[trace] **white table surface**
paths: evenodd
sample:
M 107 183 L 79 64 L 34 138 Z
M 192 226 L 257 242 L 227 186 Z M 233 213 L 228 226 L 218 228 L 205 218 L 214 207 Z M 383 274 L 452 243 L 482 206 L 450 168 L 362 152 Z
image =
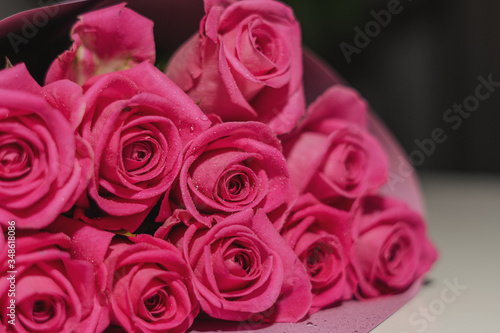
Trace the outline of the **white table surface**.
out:
M 378 333 L 423 333 L 469 333 L 473 332 L 488 333 L 500 333 L 500 175 L 488 175 L 431 173 L 421 175 L 424 196 L 427 207 L 429 234 L 439 249 L 440 258 L 428 275 L 431 282 L 420 290 L 417 296 L 387 320 L 371 332 Z M 450 283 L 459 285 L 459 289 L 449 287 Z

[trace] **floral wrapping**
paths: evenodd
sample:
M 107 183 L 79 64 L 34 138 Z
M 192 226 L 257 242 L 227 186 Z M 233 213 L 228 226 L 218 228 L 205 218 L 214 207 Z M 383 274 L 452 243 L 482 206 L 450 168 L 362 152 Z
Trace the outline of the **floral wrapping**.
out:
M 0 327 L 7 332 L 185 332 L 202 317 L 250 323 L 294 323 L 343 302 L 403 293 L 422 278 L 438 256 L 426 233 L 425 220 L 407 196 L 390 196 L 394 154 L 387 150 L 387 137 L 376 136 L 367 102 L 353 89 L 338 83 L 311 94 L 308 90 L 309 71 L 304 70 L 300 26 L 289 7 L 275 0 L 206 0 L 199 28 L 170 58 L 165 69 L 154 67 L 155 60 L 166 60 L 164 54 L 155 54 L 154 22 L 122 3 L 81 14 L 70 32 L 71 46 L 50 63 L 42 85 L 33 80 L 30 67 L 20 61 L 0 72 L 0 222 L 3 231 L 0 250 L 5 261 L 0 271 Z

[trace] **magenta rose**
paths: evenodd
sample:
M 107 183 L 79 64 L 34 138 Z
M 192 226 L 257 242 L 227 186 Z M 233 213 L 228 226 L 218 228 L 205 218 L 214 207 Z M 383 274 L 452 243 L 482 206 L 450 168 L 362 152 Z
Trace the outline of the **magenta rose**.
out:
M 47 72 L 46 83 L 50 83 L 63 79 L 69 79 L 81 85 L 91 77 L 102 74 L 130 68 L 145 61 L 155 64 L 155 46 L 153 32 L 153 22 L 146 18 L 125 7 L 125 2 L 105 9 L 97 10 L 81 15 L 78 22 L 72 28 L 71 35 L 73 42 L 71 48 L 60 55 L 52 64 Z
M 292 130 L 304 113 L 305 107 L 302 82 L 302 56 L 300 27 L 293 14 L 292 10 L 281 2 L 268 0 L 240 1 L 217 1 L 205 1 L 205 10 L 206 14 L 201 23 L 200 32 L 185 43 L 170 60 L 166 73 L 175 82 L 197 103 L 206 114 L 214 113 L 220 116 L 223 121 L 245 121 L 254 120 L 266 123 L 279 135 Z
M 95 154 L 94 174 L 88 188 L 89 202 L 81 201 L 76 216 L 103 229 L 134 231 L 162 196 L 168 192 L 182 165 L 182 150 L 186 144 L 210 126 L 210 122 L 193 101 L 178 88 L 162 73 L 149 63 L 143 63 L 131 69 L 103 75 L 87 82 L 84 87 L 84 97 L 86 104 L 85 114 L 79 130 L 84 138 L 90 142 Z
M 238 321 L 252 320 L 262 320 L 266 322 L 296 322 L 305 316 L 311 304 L 311 287 L 307 273 L 295 254 L 276 230 L 265 214 L 261 210 L 255 215 L 251 209 L 230 215 L 209 229 L 199 223 L 194 223 L 187 227 L 179 228 L 188 217 L 181 214 L 173 214 L 178 220 L 178 225 L 168 219 L 165 226 L 157 231 L 156 236 L 170 240 L 180 248 L 193 271 L 195 288 L 203 310 L 213 318 Z
M 83 111 L 83 103 L 81 87 L 72 82 L 65 80 L 41 88 L 29 74 L 23 63 L 12 68 L 0 72 L 0 224 L 5 225 L 6 221 L 14 220 L 19 228 L 41 228 L 47 226 L 61 213 L 70 209 L 87 186 L 92 168 L 92 153 L 88 144 L 75 134 L 73 124 Z
M 281 146 L 278 140 L 270 128 L 262 123 L 254 122 L 234 122 L 218 124 L 202 133 L 186 147 L 183 164 L 179 179 L 179 185 L 174 192 L 173 196 L 176 202 L 191 213 L 196 220 L 208 226 L 230 214 L 250 208 L 255 209 L 259 208 L 267 214 L 286 203 L 289 195 L 289 178 L 286 162 L 281 152 Z
M 99 303 L 94 286 L 94 271 L 92 265 L 86 261 L 72 259 L 67 249 L 70 245 L 70 238 L 62 233 L 55 234 L 51 233 L 30 231 L 15 233 L 15 223 L 11 222 L 4 237 L 3 231 L 0 237 L 0 249 L 3 260 L 0 266 L 0 331 L 5 332 L 18 332 L 22 333 L 35 332 L 59 333 L 83 332 L 88 333 L 103 332 L 109 322 L 106 308 L 102 307 Z M 10 311 L 11 301 L 15 299 L 15 312 Z M 11 262 L 7 260 L 13 258 Z
M 314 313 L 325 307 L 342 300 L 349 299 L 352 295 L 352 289 L 347 279 L 348 275 L 347 268 L 350 260 L 351 236 L 351 215 L 349 211 L 328 206 L 320 202 L 309 193 L 300 197 L 294 207 L 281 233 L 283 237 L 300 259 L 307 271 L 312 285 L 313 302 L 309 314 Z
M 390 198 L 375 196 L 370 196 L 363 199 L 360 204 L 358 216 L 355 221 L 354 232 L 354 242 L 351 254 L 352 265 L 355 275 L 353 279 L 358 285 L 355 295 L 360 299 L 395 293 L 403 291 L 430 269 L 431 265 L 437 258 L 437 252 L 426 236 L 425 223 L 419 214 L 411 210 L 403 203 Z
M 122 327 L 127 332 L 185 332 L 192 324 L 199 311 L 199 303 L 195 295 L 193 287 L 193 278 L 190 270 L 181 253 L 171 244 L 163 240 L 149 235 L 143 234 L 127 238 L 115 238 L 109 247 L 107 256 L 100 268 L 105 281 L 102 287 L 109 300 L 112 312 L 112 325 Z
M 283 147 L 289 169 L 292 182 L 299 193 L 311 193 L 323 202 L 341 198 L 355 199 L 367 193 L 374 193 L 386 180 L 388 172 L 388 162 L 384 151 L 376 139 L 367 132 L 367 117 L 368 109 L 365 101 L 352 89 L 341 86 L 334 86 L 328 90 L 309 106 L 307 116 L 295 135 L 283 142 Z

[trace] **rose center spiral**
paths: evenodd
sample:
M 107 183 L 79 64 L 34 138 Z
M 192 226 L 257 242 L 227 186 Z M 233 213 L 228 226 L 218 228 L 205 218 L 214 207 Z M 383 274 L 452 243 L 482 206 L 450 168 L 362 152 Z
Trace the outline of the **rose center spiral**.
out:
M 146 308 L 150 312 L 152 316 L 157 318 L 162 316 L 165 312 L 166 310 L 166 306 L 165 306 L 167 298 L 164 291 L 163 290 L 145 299 L 144 303 Z
M 243 172 L 234 170 L 229 172 L 228 172 L 221 177 L 218 183 L 218 196 L 223 200 L 227 202 L 240 202 L 243 200 L 247 199 L 251 191 L 252 182 L 248 175 Z
M 239 253 L 234 258 L 235 263 L 237 263 L 244 271 L 248 273 L 250 269 L 250 260 L 247 254 Z
M 355 144 L 345 143 L 336 146 L 329 155 L 324 166 L 324 174 L 330 179 L 346 190 L 351 190 L 360 184 L 365 176 L 367 164 L 367 159 L 365 151 Z
M 359 180 L 359 176 L 363 171 L 363 157 L 359 150 L 352 148 L 354 147 L 349 147 L 345 154 L 345 163 L 344 161 L 346 183 L 357 183 Z
M 257 27 L 251 30 L 252 40 L 255 47 L 258 51 L 271 61 L 274 62 L 276 61 L 276 57 L 273 40 L 271 36 L 261 27 Z
M 54 306 L 50 300 L 39 300 L 34 302 L 33 307 L 33 321 L 38 324 L 41 324 L 46 322 L 53 318 L 55 313 L 55 310 Z
M 238 195 L 244 185 L 240 176 L 235 176 L 230 179 L 228 183 L 228 192 L 232 194 L 233 195 Z
M 31 161 L 28 154 L 22 146 L 18 143 L 8 143 L 0 146 L 0 179 L 5 180 L 15 180 L 20 178 L 27 174 L 31 169 Z
M 325 254 L 323 248 L 317 245 L 307 251 L 306 260 L 306 265 L 308 269 L 310 276 L 314 277 L 321 273 L 322 267 L 321 263 L 324 259 Z
M 401 249 L 401 248 L 400 244 L 396 243 L 392 245 L 389 251 L 389 255 L 387 259 L 389 261 L 387 262 L 392 262 L 396 257 Z
M 126 170 L 130 172 L 137 170 L 147 165 L 151 158 L 152 154 L 152 148 L 150 143 L 141 141 L 139 142 L 133 142 L 125 146 L 122 154 L 124 165 Z
M 329 234 L 319 238 L 310 244 L 300 257 L 310 277 L 314 289 L 315 288 L 322 288 L 334 284 L 342 275 L 344 263 L 342 252 L 342 246 L 338 238 L 334 235 Z

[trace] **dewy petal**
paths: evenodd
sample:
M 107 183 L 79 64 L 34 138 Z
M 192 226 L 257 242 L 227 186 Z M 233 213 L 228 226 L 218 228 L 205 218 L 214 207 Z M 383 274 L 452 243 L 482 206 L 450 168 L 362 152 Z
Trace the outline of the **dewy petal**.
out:
M 98 137 L 99 141 L 95 143 L 96 147 L 107 147 L 103 152 L 100 148 L 97 152 L 99 157 L 101 152 L 105 154 L 100 158 L 100 186 L 106 186 L 107 190 L 116 195 L 124 197 L 134 196 L 136 198 L 141 199 L 162 194 L 172 183 L 180 167 L 181 144 L 177 129 L 168 118 L 163 117 L 157 112 L 142 107 L 134 112 L 130 111 L 118 116 L 118 120 L 112 117 L 103 124 L 104 128 L 111 128 L 110 139 L 104 134 Z M 123 140 L 148 145 L 152 150 L 151 155 L 144 168 L 134 171 L 127 171 L 124 165 L 124 151 Z M 122 105 L 118 103 L 113 112 L 122 113 Z M 99 126 L 96 131 L 103 133 Z M 108 186 L 103 182 L 108 183 L 114 187 Z M 148 116 L 143 113 L 150 113 Z M 117 126 L 121 127 L 113 130 Z
M 104 76 L 94 83 L 85 94 L 88 109 L 93 109 L 97 107 L 96 102 L 98 101 L 103 89 L 110 88 L 110 92 L 119 91 L 127 92 L 130 96 L 110 97 L 114 100 L 121 99 L 131 99 L 130 105 L 147 105 L 151 104 L 160 108 L 166 117 L 172 120 L 179 130 L 183 146 L 198 135 L 202 131 L 210 127 L 211 123 L 207 116 L 203 114 L 199 107 L 168 78 L 160 71 L 151 64 L 144 62 L 128 70 Z M 118 86 L 114 87 L 115 81 Z
M 221 205 L 210 205 L 219 209 L 228 209 L 231 211 L 238 207 L 240 211 L 242 205 L 256 205 L 260 202 L 255 200 L 257 195 L 263 193 L 267 192 L 267 188 L 261 188 L 262 184 L 258 182 L 257 176 L 253 170 L 247 166 L 245 161 L 249 159 L 261 159 L 260 154 L 245 153 L 235 149 L 216 149 L 208 151 L 202 154 L 192 166 L 191 178 L 195 187 L 202 195 L 220 204 Z M 222 182 L 229 174 L 238 170 L 245 173 L 245 177 L 249 182 L 241 184 L 247 194 L 239 200 L 230 200 L 229 197 L 222 197 L 223 193 L 227 190 Z
M 78 179 L 79 183 L 71 198 L 68 201 L 64 210 L 65 211 L 69 210 L 76 203 L 80 197 L 86 190 L 91 178 L 93 174 L 94 153 L 89 143 L 81 138 L 79 135 L 75 135 L 76 151 L 76 155 L 77 161 L 75 164 L 75 175 L 79 175 Z
M 107 251 L 110 243 L 115 234 L 110 232 L 98 229 L 75 219 L 71 219 L 61 215 L 50 225 L 49 230 L 53 232 L 57 231 L 64 232 L 64 236 L 68 235 L 72 241 L 67 243 L 68 250 L 72 253 L 74 258 L 80 260 L 86 260 L 92 263 L 96 266 L 104 260 Z
M 45 86 L 42 88 L 44 99 L 52 106 L 60 111 L 70 123 L 75 131 L 76 131 L 82 120 L 85 112 L 85 103 L 83 97 L 82 88 L 76 84 L 68 80 L 61 80 Z
M 23 91 L 29 93 L 37 95 L 41 94 L 42 89 L 38 83 L 34 79 L 30 74 L 24 63 L 20 63 L 11 68 L 2 71 L 0 83 L 0 88 L 5 89 Z

